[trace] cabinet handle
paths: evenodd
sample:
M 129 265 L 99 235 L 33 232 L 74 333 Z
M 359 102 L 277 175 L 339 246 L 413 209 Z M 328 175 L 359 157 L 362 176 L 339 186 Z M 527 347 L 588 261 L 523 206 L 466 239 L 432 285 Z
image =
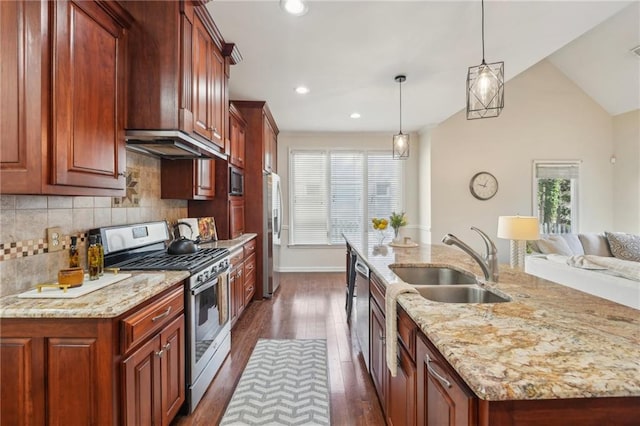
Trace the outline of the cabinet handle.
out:
M 126 177 L 126 173 L 124 172 L 119 172 L 117 175 L 117 176 L 122 177 Z
M 452 387 L 451 383 L 444 377 L 435 371 L 431 365 L 432 360 L 431 359 L 428 353 L 425 360 L 427 365 L 428 372 L 435 377 L 443 384 L 447 387 L 450 388 Z
M 242 276 L 242 270 L 239 270 L 237 273 L 238 276 Z
M 170 342 L 169 342 L 165 344 L 163 348 L 164 351 L 169 351 L 171 347 L 171 346 Z
M 171 306 L 169 306 L 166 310 L 166 311 L 152 318 L 152 322 L 154 322 L 169 315 L 169 314 L 171 310 Z
M 162 349 L 160 350 L 156 352 L 155 351 L 155 355 L 161 358 L 163 356 L 164 350 L 165 349 Z

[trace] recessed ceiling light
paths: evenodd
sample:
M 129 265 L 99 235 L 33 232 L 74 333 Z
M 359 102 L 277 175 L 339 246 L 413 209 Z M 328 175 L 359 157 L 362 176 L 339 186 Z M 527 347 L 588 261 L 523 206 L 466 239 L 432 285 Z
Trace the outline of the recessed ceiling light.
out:
M 299 86 L 295 88 L 296 93 L 301 94 L 305 94 L 309 93 L 310 90 L 307 87 L 303 86 Z
M 287 12 L 295 16 L 301 16 L 307 13 L 308 7 L 306 3 L 302 0 L 280 0 L 280 6 Z
M 357 119 L 361 117 L 361 115 L 359 113 L 355 112 L 351 114 L 350 113 L 350 118 L 355 119 Z

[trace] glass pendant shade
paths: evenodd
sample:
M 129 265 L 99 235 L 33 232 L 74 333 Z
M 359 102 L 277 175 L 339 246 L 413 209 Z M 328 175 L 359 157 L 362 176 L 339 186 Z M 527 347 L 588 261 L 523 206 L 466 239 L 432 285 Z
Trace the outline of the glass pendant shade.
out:
M 410 137 L 408 134 L 404 134 L 401 132 L 393 136 L 393 159 L 407 159 L 409 156 L 409 145 Z
M 487 64 L 484 61 L 480 66 L 469 67 L 467 81 L 467 120 L 494 117 L 499 116 L 504 106 L 504 62 L 499 62 Z

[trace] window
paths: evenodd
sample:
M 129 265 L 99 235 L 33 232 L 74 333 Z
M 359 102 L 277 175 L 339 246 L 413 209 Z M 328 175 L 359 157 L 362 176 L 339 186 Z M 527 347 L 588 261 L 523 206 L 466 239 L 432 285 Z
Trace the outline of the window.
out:
M 540 232 L 545 234 L 554 233 L 565 233 L 576 232 L 578 228 L 578 193 L 579 161 L 534 161 L 533 166 L 534 186 L 533 190 L 534 198 L 533 202 L 534 208 L 534 216 L 538 217 L 540 225 Z
M 401 211 L 401 183 L 403 162 L 393 160 L 390 152 L 361 151 L 293 150 L 290 154 L 290 215 L 291 221 L 290 244 L 294 245 L 299 244 L 321 245 L 344 244 L 343 233 L 352 241 L 360 243 L 373 231 L 369 224 L 371 217 L 388 217 L 392 211 Z M 373 236 L 369 236 L 369 241 L 374 241 Z

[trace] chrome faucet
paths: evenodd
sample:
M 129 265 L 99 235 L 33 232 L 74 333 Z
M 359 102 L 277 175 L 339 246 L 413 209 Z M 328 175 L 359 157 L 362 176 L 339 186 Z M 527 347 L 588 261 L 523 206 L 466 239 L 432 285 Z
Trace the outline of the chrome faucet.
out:
M 447 234 L 443 237 L 442 241 L 444 244 L 457 246 L 471 256 L 480 266 L 484 274 L 485 280 L 497 283 L 499 276 L 497 251 L 496 246 L 486 233 L 475 227 L 471 227 L 471 230 L 475 231 L 480 234 L 484 241 L 486 249 L 486 256 L 482 256 L 465 243 L 455 236 L 451 234 Z

